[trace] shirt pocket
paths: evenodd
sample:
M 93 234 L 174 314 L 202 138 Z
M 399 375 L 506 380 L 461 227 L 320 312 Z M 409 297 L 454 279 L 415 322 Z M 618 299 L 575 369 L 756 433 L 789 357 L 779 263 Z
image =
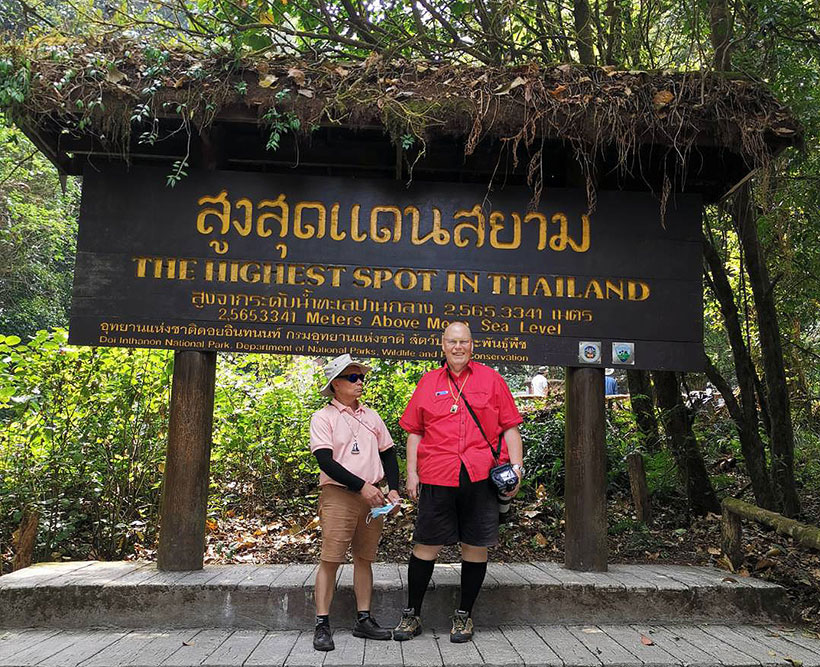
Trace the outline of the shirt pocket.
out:
M 489 392 L 476 391 L 478 392 L 471 392 L 468 397 L 469 402 L 476 412 L 480 410 L 484 410 L 488 407 L 489 401 Z

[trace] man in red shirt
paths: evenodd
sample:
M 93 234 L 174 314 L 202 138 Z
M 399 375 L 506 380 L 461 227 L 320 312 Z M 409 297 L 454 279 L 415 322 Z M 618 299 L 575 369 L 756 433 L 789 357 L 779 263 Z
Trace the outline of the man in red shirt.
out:
M 428 372 L 421 379 L 400 421 L 401 426 L 407 433 L 407 491 L 411 499 L 419 499 L 413 550 L 408 569 L 408 605 L 393 635 L 394 640 L 403 641 L 421 634 L 420 608 L 439 552 L 443 545 L 460 543 L 462 556 L 461 573 L 461 602 L 453 618 L 450 640 L 456 643 L 470 641 L 473 633 L 472 609 L 485 577 L 489 546 L 497 543 L 499 518 L 498 494 L 488 478 L 490 469 L 497 464 L 490 448 L 504 435 L 498 463 L 512 462 L 520 481 L 523 477 L 523 448 L 518 426 L 523 421 L 509 389 L 501 376 L 491 368 L 471 360 L 473 343 L 469 326 L 461 322 L 448 325 L 442 336 L 442 347 L 446 361 L 442 368 Z M 512 498 L 519 491 L 517 485 L 508 495 Z

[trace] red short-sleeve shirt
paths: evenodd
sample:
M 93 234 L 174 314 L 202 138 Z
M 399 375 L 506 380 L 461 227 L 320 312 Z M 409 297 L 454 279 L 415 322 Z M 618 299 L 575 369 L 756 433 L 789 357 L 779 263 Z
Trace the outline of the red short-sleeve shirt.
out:
M 455 385 L 448 379 L 447 366 L 426 373 L 419 382 L 400 420 L 400 425 L 405 431 L 422 436 L 418 447 L 417 469 L 421 483 L 445 486 L 458 486 L 460 466 L 463 462 L 472 482 L 488 479 L 489 470 L 495 463 L 486 439 L 482 435 L 462 400 L 458 400 L 458 409 L 454 414 L 450 411 L 463 382 L 467 382 L 463 391 L 480 422 L 486 435 L 497 449 L 499 435 L 509 428 L 519 425 L 523 421 L 510 391 L 502 377 L 494 370 L 478 362 L 470 361 L 467 367 L 456 380 Z M 506 444 L 503 440 L 499 463 L 510 461 Z

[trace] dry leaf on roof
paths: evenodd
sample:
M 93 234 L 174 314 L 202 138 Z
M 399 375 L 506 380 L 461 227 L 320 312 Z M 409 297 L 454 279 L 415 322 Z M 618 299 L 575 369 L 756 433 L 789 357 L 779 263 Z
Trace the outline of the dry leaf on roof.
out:
M 676 98 L 673 93 L 667 90 L 657 91 L 653 97 L 653 103 L 656 109 L 662 108 L 668 104 Z
M 120 71 L 115 67 L 108 70 L 106 74 L 106 80 L 110 83 L 117 84 L 128 79 L 127 75 Z
M 288 71 L 288 76 L 294 80 L 298 84 L 296 85 L 302 86 L 305 82 L 305 75 L 303 71 L 297 68 L 290 68 Z
M 494 94 L 499 95 L 503 95 L 507 94 L 512 90 L 517 87 L 526 83 L 526 80 L 518 75 L 512 82 L 510 82 L 503 84 L 494 91 Z

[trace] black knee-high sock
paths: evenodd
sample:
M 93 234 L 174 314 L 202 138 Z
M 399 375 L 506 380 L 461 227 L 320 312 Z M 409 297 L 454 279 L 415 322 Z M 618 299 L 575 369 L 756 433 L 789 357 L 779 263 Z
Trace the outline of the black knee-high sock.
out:
M 408 568 L 408 608 L 414 609 L 415 615 L 420 615 L 421 606 L 434 569 L 435 560 L 429 561 L 418 558 L 414 555 L 411 555 Z
M 471 614 L 473 606 L 482 586 L 485 576 L 487 568 L 487 562 L 476 562 L 462 561 L 461 566 L 461 601 L 459 609 L 467 612 Z

